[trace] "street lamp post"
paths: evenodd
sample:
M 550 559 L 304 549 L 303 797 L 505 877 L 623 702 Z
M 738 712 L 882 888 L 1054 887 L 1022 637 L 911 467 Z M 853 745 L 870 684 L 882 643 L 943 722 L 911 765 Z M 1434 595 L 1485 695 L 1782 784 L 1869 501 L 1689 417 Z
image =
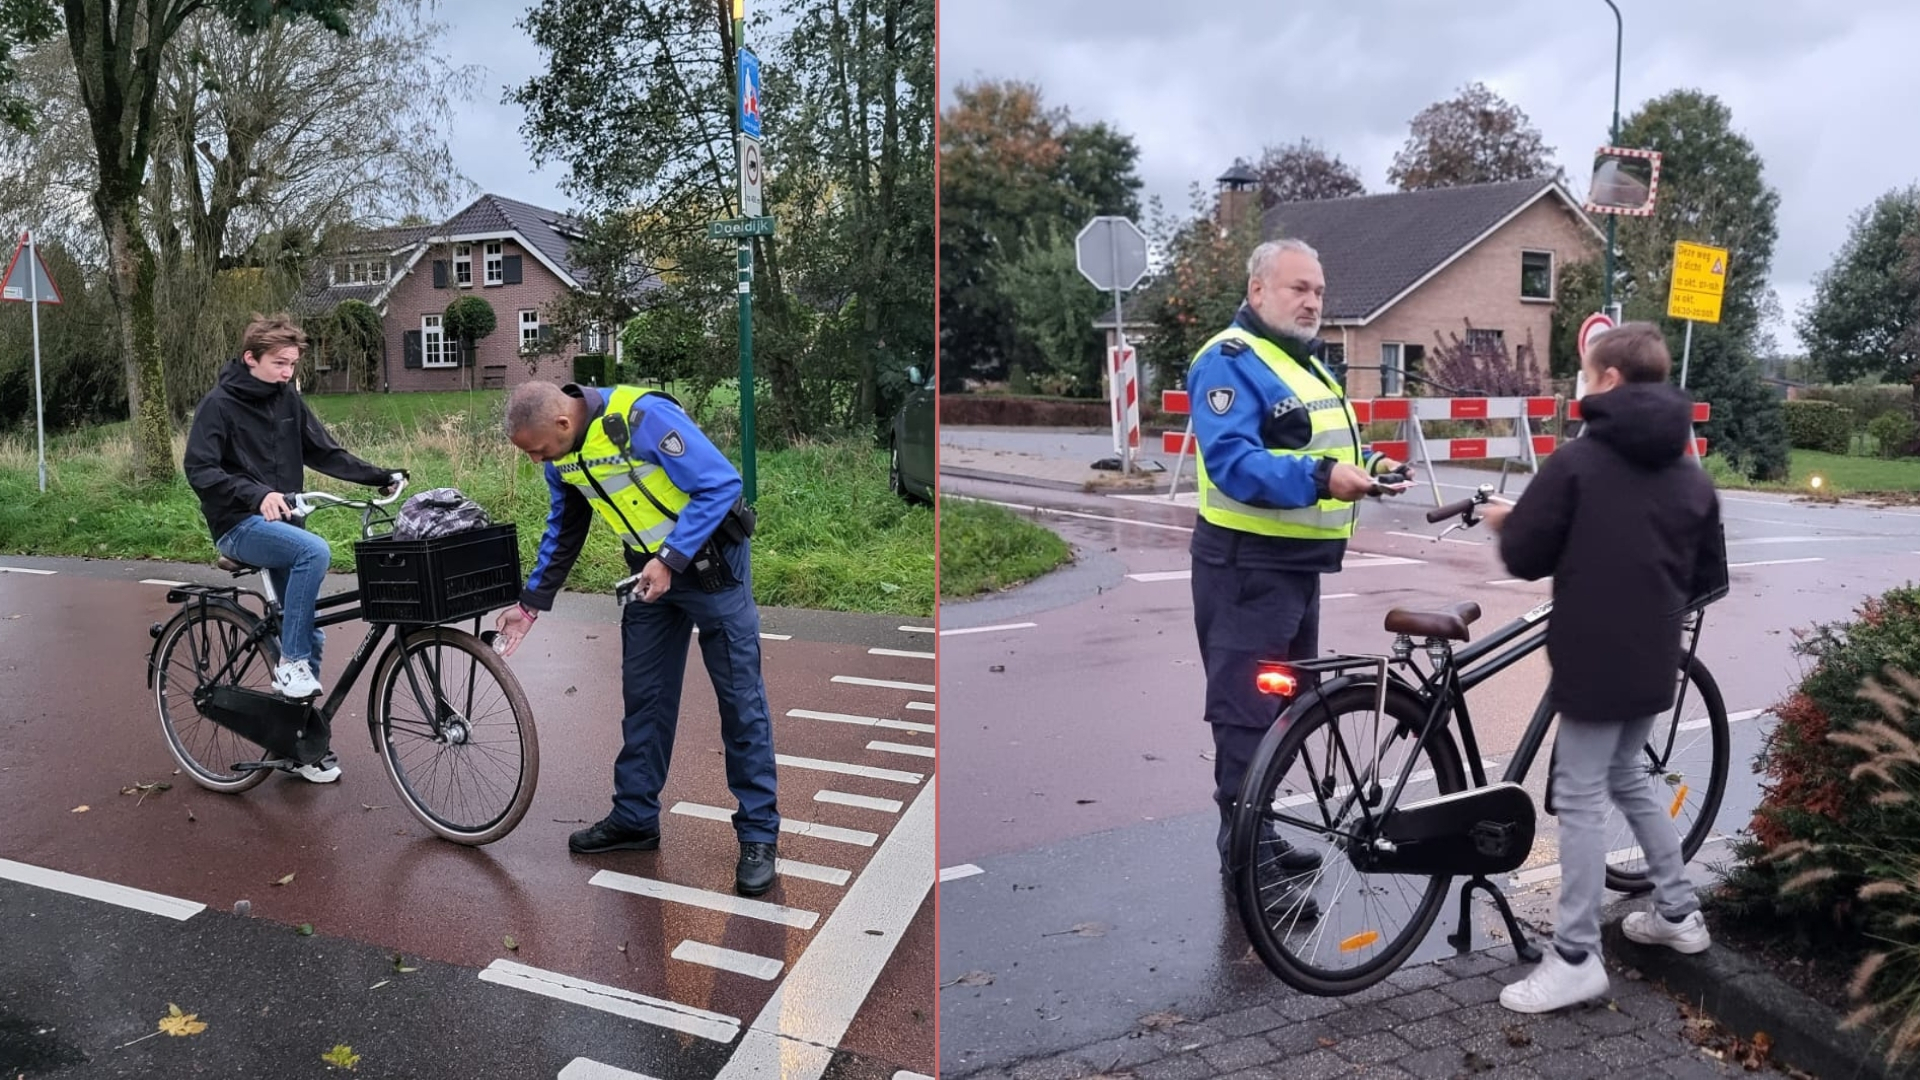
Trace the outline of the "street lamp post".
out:
M 1620 119 L 1619 108 L 1623 31 L 1623 22 L 1620 11 L 1614 0 L 1604 0 L 1612 10 L 1616 19 L 1616 56 L 1614 96 L 1610 145 L 1618 146 L 1620 135 Z M 1615 269 L 1615 239 L 1618 214 L 1608 214 L 1607 247 L 1605 258 L 1604 289 L 1603 309 L 1612 316 Z

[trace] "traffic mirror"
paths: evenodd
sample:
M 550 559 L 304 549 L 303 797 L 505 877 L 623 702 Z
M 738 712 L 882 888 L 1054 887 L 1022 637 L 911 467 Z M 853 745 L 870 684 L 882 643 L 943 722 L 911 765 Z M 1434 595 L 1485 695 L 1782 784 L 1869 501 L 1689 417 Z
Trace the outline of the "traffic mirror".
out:
M 1660 159 L 1659 152 L 1627 148 L 1605 147 L 1596 152 L 1586 208 L 1587 212 L 1645 216 L 1652 214 L 1657 193 Z

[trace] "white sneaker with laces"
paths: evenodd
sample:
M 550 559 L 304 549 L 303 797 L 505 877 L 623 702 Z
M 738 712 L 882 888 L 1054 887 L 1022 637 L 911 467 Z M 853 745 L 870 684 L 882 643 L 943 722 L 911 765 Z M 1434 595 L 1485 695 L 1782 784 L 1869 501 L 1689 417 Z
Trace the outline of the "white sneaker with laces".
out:
M 1677 924 L 1654 912 L 1648 911 L 1636 911 L 1624 916 L 1621 929 L 1628 939 L 1642 944 L 1662 945 L 1684 954 L 1697 954 L 1709 948 L 1712 942 L 1701 912 L 1696 911 L 1688 914 Z
M 1562 957 L 1557 949 L 1549 943 L 1544 946 L 1544 960 L 1524 979 L 1505 987 L 1500 996 L 1500 1003 L 1509 1010 L 1529 1014 L 1549 1012 L 1594 999 L 1606 994 L 1611 984 L 1598 953 L 1590 951 L 1579 965 L 1571 964 Z
M 330 750 L 317 764 L 298 766 L 292 772 L 310 782 L 318 784 L 332 783 L 340 778 L 341 772 L 337 758 Z
M 317 697 L 322 691 L 321 685 L 312 672 L 308 662 L 304 659 L 280 663 L 274 670 L 273 687 L 281 696 L 296 700 Z

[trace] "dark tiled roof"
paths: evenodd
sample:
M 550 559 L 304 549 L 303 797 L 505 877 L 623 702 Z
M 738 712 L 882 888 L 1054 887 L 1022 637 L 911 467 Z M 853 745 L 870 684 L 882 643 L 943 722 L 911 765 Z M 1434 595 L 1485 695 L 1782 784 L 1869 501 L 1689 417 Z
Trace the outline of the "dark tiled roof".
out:
M 400 226 L 365 230 L 349 235 L 335 254 L 357 254 L 373 252 L 393 252 L 408 248 L 420 242 L 435 231 L 435 226 Z
M 485 194 L 446 223 L 441 232 L 445 235 L 465 235 L 515 231 L 576 283 L 583 277 L 571 260 L 570 242 L 562 230 L 571 231 L 577 228 L 571 218 L 561 213 L 497 195 Z
M 1326 320 L 1359 320 L 1372 314 L 1495 225 L 1552 186 L 1550 178 L 1274 205 L 1262 217 L 1262 233 L 1266 239 L 1300 238 L 1319 252 L 1327 283 Z

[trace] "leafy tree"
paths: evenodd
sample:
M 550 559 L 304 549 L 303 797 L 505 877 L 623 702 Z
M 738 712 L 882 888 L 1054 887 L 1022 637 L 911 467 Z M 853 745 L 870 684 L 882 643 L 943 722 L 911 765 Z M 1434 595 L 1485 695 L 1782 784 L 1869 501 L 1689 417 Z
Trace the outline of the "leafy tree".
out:
M 1017 265 L 1031 246 L 1044 247 L 1054 227 L 1075 235 L 1090 217 L 1102 214 L 1134 216 L 1138 213 L 1137 149 L 1131 138 L 1102 124 L 1077 125 L 1064 109 L 1047 109 L 1036 86 L 1018 82 L 985 82 L 957 87 L 955 104 L 944 113 L 941 130 L 940 287 L 942 377 L 950 381 L 965 375 L 995 377 L 1013 366 L 1032 367 L 1042 362 L 1034 344 L 1020 337 L 1013 299 L 997 276 L 998 269 Z
M 655 304 L 634 317 L 622 330 L 622 354 L 635 379 L 656 381 L 663 384 L 683 378 L 688 372 L 702 368 L 702 358 L 724 351 L 709 332 L 709 326 L 698 311 L 688 304 L 668 301 Z
M 463 350 L 462 366 L 471 365 L 477 341 L 490 335 L 497 327 L 497 317 L 490 303 L 479 295 L 465 295 L 452 300 L 443 311 L 443 330 L 448 337 L 459 342 Z
M 995 274 L 1012 303 L 1019 337 L 1032 346 L 1042 365 L 1029 374 L 1051 373 L 1066 389 L 1098 392 L 1103 385 L 1104 357 L 1102 336 L 1091 329 L 1095 317 L 1108 307 L 1105 295 L 1095 290 L 1078 269 L 1073 234 L 1051 221 L 1043 243 L 1033 243 L 1014 263 L 996 268 Z
M 378 389 L 383 335 L 382 323 L 378 310 L 361 300 L 347 300 L 339 304 L 332 313 L 335 335 L 335 354 L 340 364 L 355 373 L 355 379 L 360 389 L 367 391 Z
M 1429 105 L 1411 120 L 1409 137 L 1389 169 L 1388 178 L 1401 192 L 1534 178 L 1552 174 L 1552 148 L 1544 144 L 1541 134 L 1524 112 L 1477 81 L 1461 89 L 1455 98 Z
M 159 120 L 166 61 L 183 29 L 194 20 L 223 20 L 241 33 L 258 33 L 280 20 L 313 19 L 336 34 L 347 35 L 354 0 L 64 0 L 57 11 L 52 0 L 12 0 L 0 5 L 0 43 L 6 47 L 0 76 L 14 75 L 13 48 L 50 39 L 54 27 L 63 25 L 80 92 L 97 177 L 90 200 L 105 237 L 109 280 L 118 318 L 134 433 L 136 477 L 160 481 L 174 476 L 165 369 L 155 325 L 156 257 L 142 218 L 142 199 L 158 141 L 167 135 Z M 9 110 L 18 126 L 24 126 L 23 102 L 16 95 Z
M 1814 296 L 1803 309 L 1797 327 L 1802 339 L 1834 379 L 1848 381 L 1873 374 L 1920 384 L 1920 184 L 1888 192 L 1854 215 L 1849 235 L 1830 267 L 1816 278 Z
M 1789 473 L 1789 438 L 1780 398 L 1761 380 L 1760 368 L 1748 344 L 1725 325 L 1696 324 L 1693 334 L 1688 388 L 1696 400 L 1711 402 L 1710 420 L 1696 432 L 1709 441 L 1709 453 L 1725 458 L 1736 470 L 1756 480 L 1783 480 Z M 1669 324 L 1666 330 L 1677 378 L 1682 354 L 1682 328 Z
M 1178 221 L 1157 210 L 1151 236 L 1165 253 L 1166 265 L 1133 302 L 1154 325 L 1141 355 L 1151 355 L 1156 390 L 1182 385 L 1187 368 L 1203 344 L 1229 324 L 1246 296 L 1248 258 L 1261 239 L 1258 208 L 1249 202 L 1245 215 L 1237 221 L 1220 222 L 1218 200 L 1195 187 L 1191 188 L 1192 216 Z
M 1579 367 L 1578 334 L 1580 326 L 1588 316 L 1600 310 L 1602 300 L 1603 266 L 1598 258 L 1560 263 L 1558 268 L 1548 350 L 1549 370 L 1553 378 L 1573 378 Z
M 1261 176 L 1262 207 L 1286 203 L 1352 197 L 1366 194 L 1365 186 L 1357 170 L 1309 139 L 1302 138 L 1298 143 L 1266 147 L 1254 170 Z

